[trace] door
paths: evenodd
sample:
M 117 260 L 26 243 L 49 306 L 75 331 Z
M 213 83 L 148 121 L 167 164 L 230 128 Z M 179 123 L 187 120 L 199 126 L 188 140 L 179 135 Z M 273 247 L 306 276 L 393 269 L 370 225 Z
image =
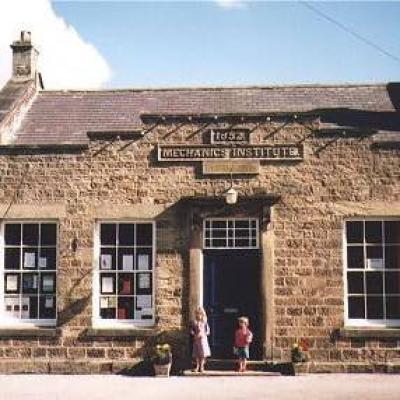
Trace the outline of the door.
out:
M 262 359 L 262 341 L 260 325 L 261 312 L 260 303 L 260 256 L 258 250 L 233 250 L 210 250 L 204 252 L 204 266 L 203 289 L 204 297 L 203 302 L 208 316 L 210 327 L 210 344 L 213 358 L 233 358 L 234 330 L 235 332 L 237 317 L 246 316 L 250 319 L 250 328 L 254 334 L 253 342 L 250 348 L 250 359 Z

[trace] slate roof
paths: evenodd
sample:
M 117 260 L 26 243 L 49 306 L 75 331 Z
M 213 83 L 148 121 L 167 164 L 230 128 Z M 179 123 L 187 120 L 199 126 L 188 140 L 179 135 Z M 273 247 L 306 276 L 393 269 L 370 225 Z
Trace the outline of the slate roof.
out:
M 396 114 L 396 121 L 400 111 L 399 83 L 388 84 L 344 85 L 319 85 L 260 87 L 156 89 L 130 90 L 72 91 L 43 91 L 39 92 L 23 120 L 16 135 L 15 144 L 76 143 L 87 141 L 87 131 L 127 130 L 140 128 L 143 123 L 139 115 L 146 114 L 190 114 L 279 113 L 308 112 L 319 109 L 345 109 L 371 113 Z

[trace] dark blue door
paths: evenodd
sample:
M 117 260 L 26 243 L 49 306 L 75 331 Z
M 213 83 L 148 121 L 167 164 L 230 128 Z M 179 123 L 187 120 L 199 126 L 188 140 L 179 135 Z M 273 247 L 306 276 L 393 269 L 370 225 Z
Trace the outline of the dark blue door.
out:
M 232 350 L 237 317 L 246 316 L 250 319 L 250 328 L 254 334 L 254 340 L 250 348 L 250 358 L 259 360 L 262 356 L 262 341 L 260 325 L 261 310 L 260 305 L 260 256 L 258 251 L 250 250 L 215 250 L 205 252 L 204 261 L 204 306 L 208 315 L 211 332 L 210 337 L 210 344 L 213 358 L 233 358 Z

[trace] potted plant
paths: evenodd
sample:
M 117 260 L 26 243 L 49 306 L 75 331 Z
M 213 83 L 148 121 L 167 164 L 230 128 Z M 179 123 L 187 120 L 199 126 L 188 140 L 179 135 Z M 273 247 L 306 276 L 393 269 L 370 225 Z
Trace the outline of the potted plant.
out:
M 158 344 L 154 350 L 154 354 L 152 360 L 155 376 L 169 377 L 172 363 L 172 355 L 171 348 L 169 344 Z
M 306 363 L 309 361 L 308 350 L 310 346 L 307 340 L 303 339 L 302 339 L 292 345 L 292 349 L 290 353 L 293 367 L 293 371 L 298 372 L 306 372 L 307 370 L 307 366 L 301 367 L 299 365 Z

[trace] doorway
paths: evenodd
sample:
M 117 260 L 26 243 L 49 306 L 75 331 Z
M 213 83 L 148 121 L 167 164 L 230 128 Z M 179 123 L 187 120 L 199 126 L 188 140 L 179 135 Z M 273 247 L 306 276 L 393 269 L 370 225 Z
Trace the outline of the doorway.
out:
M 226 359 L 233 358 L 234 330 L 235 332 L 237 317 L 246 316 L 250 319 L 250 328 L 255 336 L 250 347 L 250 359 L 262 359 L 262 342 L 260 293 L 261 277 L 260 253 L 258 249 L 222 249 L 220 250 L 204 250 L 203 279 L 203 304 L 208 316 L 211 333 L 209 338 L 213 358 L 221 358 Z

